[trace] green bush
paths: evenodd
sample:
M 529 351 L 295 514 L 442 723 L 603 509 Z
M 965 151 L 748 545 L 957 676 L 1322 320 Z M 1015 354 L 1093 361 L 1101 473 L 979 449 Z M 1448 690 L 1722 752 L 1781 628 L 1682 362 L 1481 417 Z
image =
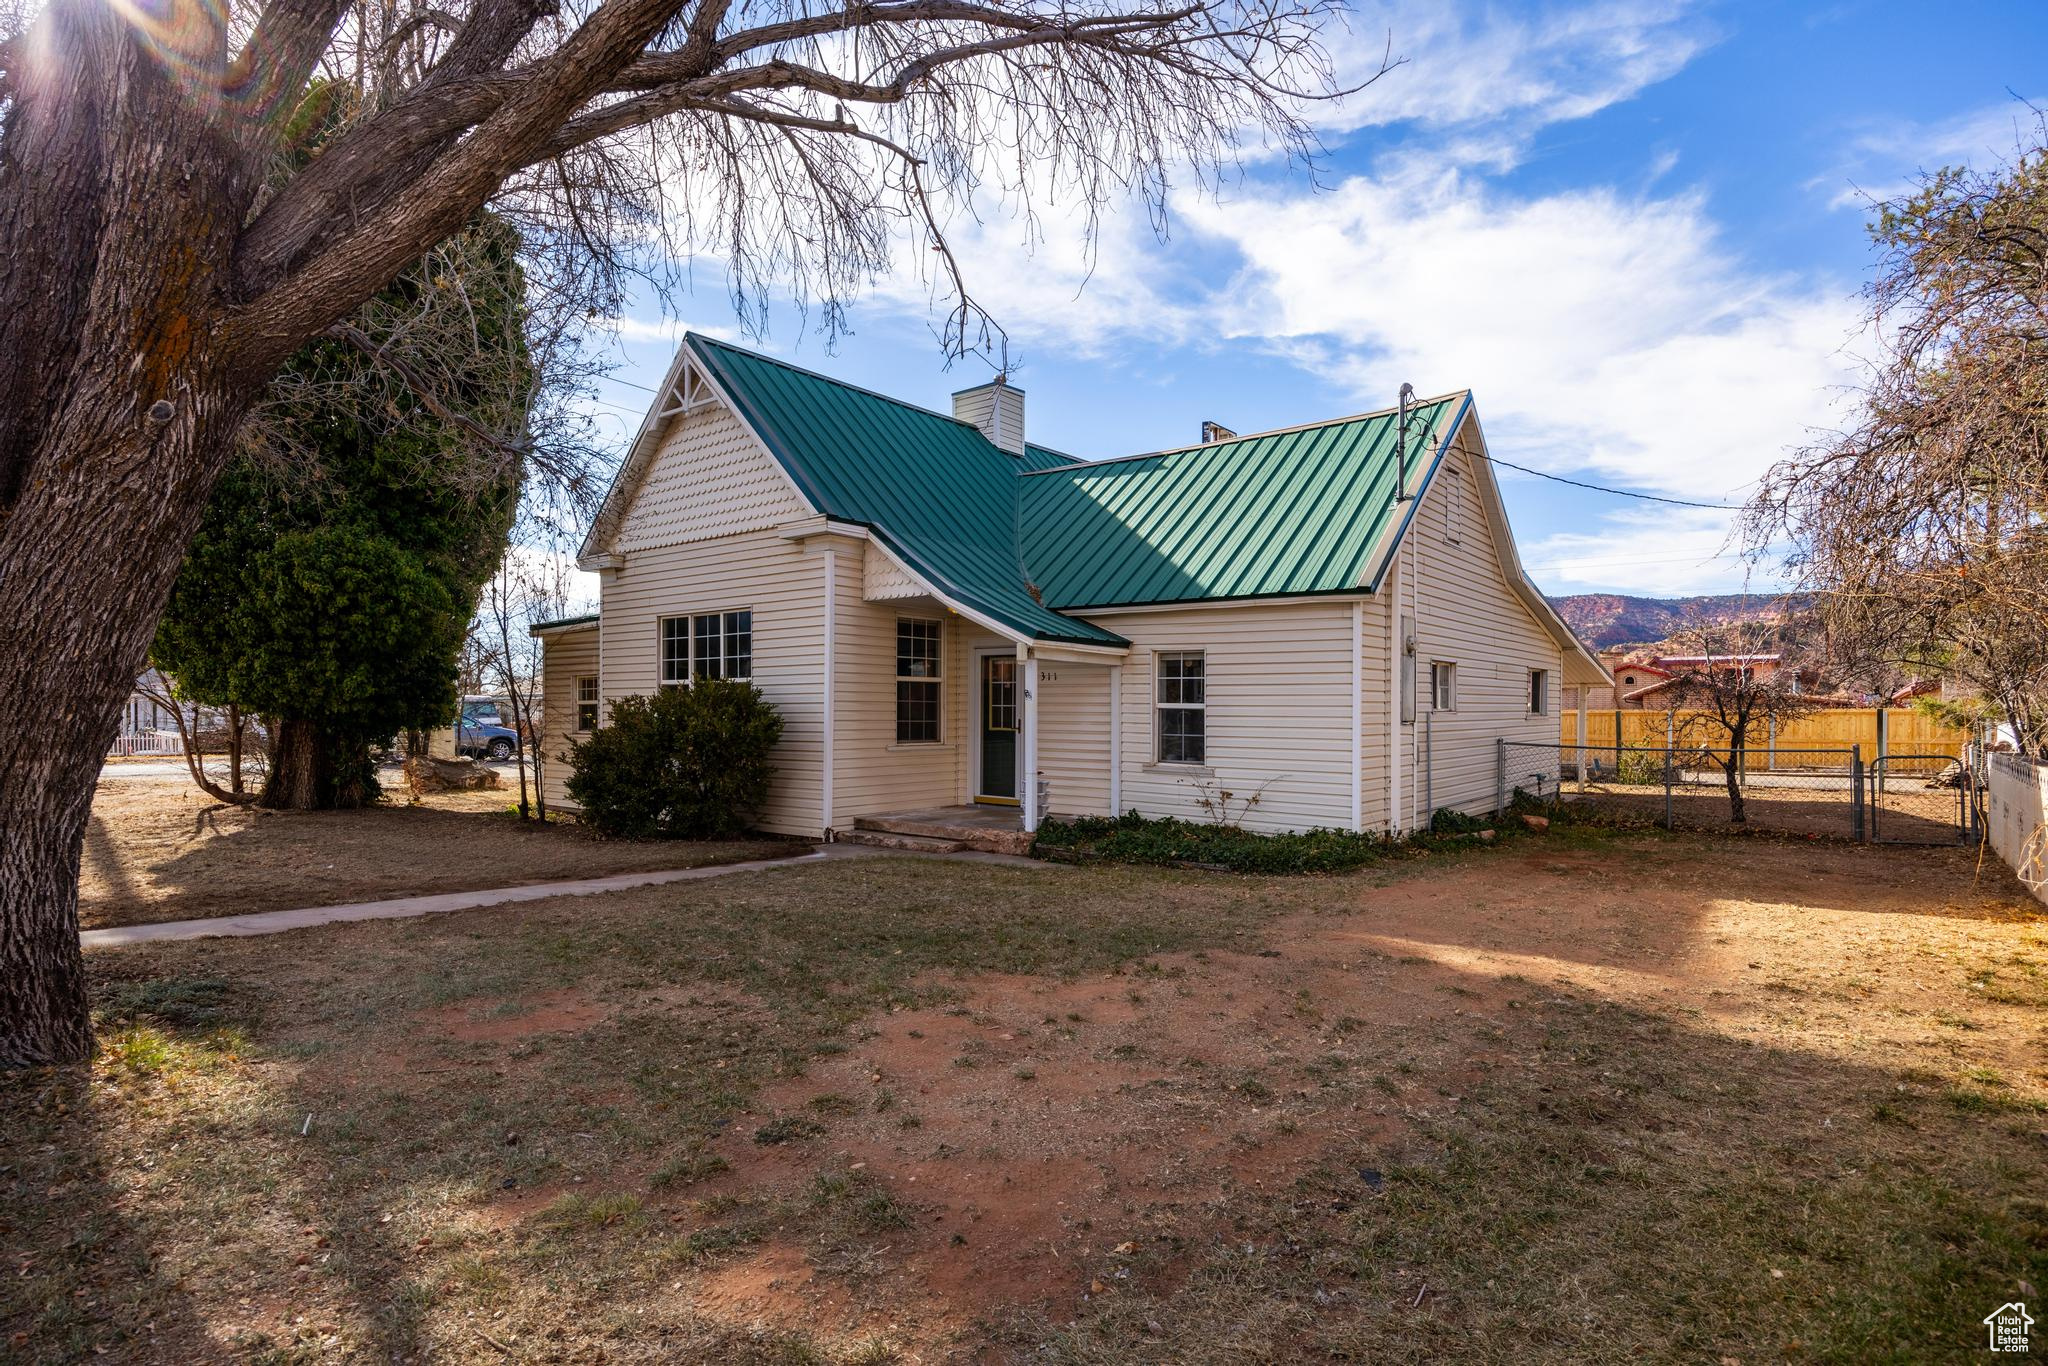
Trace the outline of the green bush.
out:
M 1447 807 L 1437 809 L 1433 814 L 1429 829 L 1432 834 L 1453 836 L 1472 834 L 1495 827 L 1496 822 L 1489 817 L 1476 816 Z
M 1235 872 L 1263 874 L 1332 873 L 1346 871 L 1388 856 L 1390 846 L 1380 836 L 1328 829 L 1286 834 L 1258 834 L 1238 828 L 1172 819 L 1147 819 L 1133 811 L 1119 818 L 1096 817 L 1045 821 L 1038 832 L 1036 848 L 1042 851 L 1062 850 L 1121 862 L 1175 866 L 1190 864 L 1216 867 Z
M 651 697 L 628 697 L 612 705 L 610 723 L 583 742 L 571 744 L 566 789 L 585 822 L 602 833 L 619 837 L 727 838 L 745 831 L 766 801 L 773 770 L 768 759 L 784 728 L 780 716 L 751 683 L 699 679 L 691 687 L 667 689 Z

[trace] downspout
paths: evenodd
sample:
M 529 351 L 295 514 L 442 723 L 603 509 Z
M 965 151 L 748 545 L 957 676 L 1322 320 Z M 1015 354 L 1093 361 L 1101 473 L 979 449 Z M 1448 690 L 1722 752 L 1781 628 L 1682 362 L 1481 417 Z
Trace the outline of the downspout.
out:
M 828 546 L 824 551 L 824 603 L 822 670 L 820 694 L 822 715 L 821 797 L 820 812 L 821 837 L 830 841 L 834 818 L 834 709 L 836 609 L 836 550 Z
M 1419 606 L 1418 591 L 1422 565 L 1419 549 L 1414 564 L 1404 571 L 1403 581 L 1408 593 L 1409 606 L 1406 618 L 1411 636 L 1403 641 L 1403 652 L 1413 651 L 1413 635 L 1419 635 Z M 1413 721 L 1408 724 L 1407 740 L 1410 750 L 1410 774 L 1408 804 L 1404 828 L 1415 828 L 1416 822 L 1413 807 L 1415 797 L 1420 794 L 1420 725 Z M 1419 685 L 1421 675 L 1419 653 L 1414 664 L 1414 686 Z M 1432 709 L 1436 703 L 1432 696 Z
M 1364 695 L 1363 672 L 1365 660 L 1365 603 L 1362 599 L 1354 603 L 1352 622 L 1353 650 L 1352 669 L 1351 770 L 1351 827 L 1354 832 L 1364 832 Z
M 1387 823 L 1389 833 L 1397 837 L 1401 832 L 1401 786 L 1402 774 L 1400 736 L 1403 679 L 1400 589 L 1404 570 L 1397 546 L 1392 570 L 1393 582 L 1388 601 L 1389 710 L 1387 740 L 1389 772 Z
M 1039 666 L 1035 653 L 1025 644 L 1017 646 L 1019 684 L 1022 694 L 1022 724 L 1019 793 L 1022 809 L 1022 825 L 1026 834 L 1035 833 L 1039 823 L 1038 800 L 1038 700 Z
M 1121 815 L 1121 762 L 1122 754 L 1121 739 L 1122 671 L 1120 666 L 1111 664 L 1108 668 L 1109 713 L 1108 724 L 1109 754 L 1109 809 L 1107 813 L 1112 819 Z

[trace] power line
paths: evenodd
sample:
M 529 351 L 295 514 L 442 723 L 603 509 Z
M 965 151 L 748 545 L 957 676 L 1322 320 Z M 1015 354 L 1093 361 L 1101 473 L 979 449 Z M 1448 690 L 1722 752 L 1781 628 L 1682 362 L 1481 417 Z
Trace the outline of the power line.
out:
M 1741 506 L 1716 504 L 1670 498 L 1608 487 L 1555 475 L 1513 463 L 1490 454 L 1467 450 L 1465 454 L 1536 477 L 1579 488 L 1616 496 L 1669 505 L 1710 510 L 1741 511 Z

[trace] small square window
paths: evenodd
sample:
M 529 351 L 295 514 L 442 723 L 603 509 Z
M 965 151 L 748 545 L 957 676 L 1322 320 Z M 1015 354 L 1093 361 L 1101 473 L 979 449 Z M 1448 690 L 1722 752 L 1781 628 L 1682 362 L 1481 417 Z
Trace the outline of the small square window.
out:
M 575 724 L 577 732 L 586 733 L 597 730 L 599 709 L 598 679 L 594 676 L 578 676 L 575 681 L 576 693 Z

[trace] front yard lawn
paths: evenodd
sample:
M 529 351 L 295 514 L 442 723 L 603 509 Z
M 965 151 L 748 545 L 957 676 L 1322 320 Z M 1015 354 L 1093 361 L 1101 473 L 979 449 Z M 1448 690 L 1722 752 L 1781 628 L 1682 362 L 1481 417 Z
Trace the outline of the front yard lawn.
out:
M 102 1056 L 89 1073 L 0 1080 L 0 1332 L 16 1359 L 724 1362 L 1159 1362 L 1959 1359 L 1981 1349 L 1983 1315 L 2047 1282 L 2048 916 L 1958 853 L 1561 831 L 1319 879 L 1260 879 L 1113 866 L 1027 868 L 897 857 L 850 858 L 687 885 L 269 937 L 94 952 Z
M 80 921 L 86 929 L 481 889 L 802 853 L 803 845 L 786 841 L 603 841 L 575 825 L 522 823 L 509 813 L 517 790 L 447 794 L 425 806 L 383 805 L 350 812 L 283 812 L 220 805 L 180 777 L 112 777 L 101 780 L 81 858 Z

